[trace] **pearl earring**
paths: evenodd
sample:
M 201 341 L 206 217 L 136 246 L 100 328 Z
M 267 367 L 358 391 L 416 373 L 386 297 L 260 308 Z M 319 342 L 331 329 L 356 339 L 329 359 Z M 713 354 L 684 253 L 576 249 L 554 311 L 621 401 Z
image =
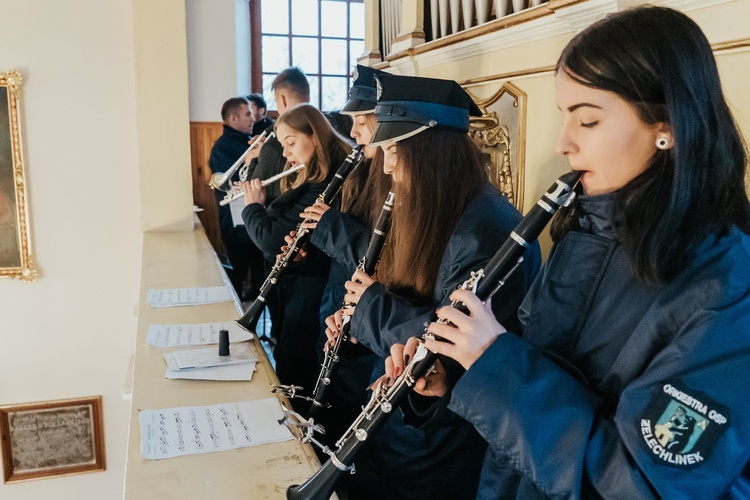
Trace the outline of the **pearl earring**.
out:
M 660 136 L 656 141 L 656 147 L 661 150 L 665 150 L 669 148 L 670 144 L 669 139 L 665 136 Z

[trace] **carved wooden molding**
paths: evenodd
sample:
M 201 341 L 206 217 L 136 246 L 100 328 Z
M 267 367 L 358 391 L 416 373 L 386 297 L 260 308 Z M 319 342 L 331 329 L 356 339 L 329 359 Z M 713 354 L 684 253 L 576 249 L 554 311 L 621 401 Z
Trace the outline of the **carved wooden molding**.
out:
M 519 211 L 523 210 L 525 170 L 526 112 L 526 94 L 510 82 L 505 82 L 491 97 L 482 100 L 472 97 L 482 112 L 482 117 L 471 117 L 469 134 L 478 144 L 482 150 L 489 155 L 491 162 L 490 180 Z

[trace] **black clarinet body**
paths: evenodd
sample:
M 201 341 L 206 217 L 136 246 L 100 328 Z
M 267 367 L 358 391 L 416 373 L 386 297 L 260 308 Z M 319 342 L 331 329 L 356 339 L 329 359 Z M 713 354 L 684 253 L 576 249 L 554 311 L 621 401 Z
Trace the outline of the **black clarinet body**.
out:
M 293 241 L 288 247 L 286 252 L 278 255 L 272 268 L 260 289 L 259 294 L 246 311 L 236 322 L 241 327 L 248 330 L 263 310 L 271 293 L 289 265 L 303 246 L 308 242 L 310 230 L 301 228 L 303 224 L 312 221 L 302 220 L 296 228 L 296 235 Z M 316 200 L 330 205 L 339 192 L 346 179 L 365 159 L 363 146 L 358 145 L 350 153 L 336 172 L 333 178 L 321 195 Z
M 377 386 L 370 400 L 353 424 L 336 443 L 336 451 L 330 453 L 330 457 L 317 473 L 301 485 L 289 487 L 286 498 L 296 500 L 322 500 L 330 498 L 338 484 L 347 473 L 355 473 L 354 460 L 362 446 L 372 434 L 378 430 L 390 413 L 412 389 L 417 380 L 426 375 L 438 358 L 437 354 L 424 347 L 424 343 L 420 342 L 416 353 L 403 372 L 390 387 Z M 537 238 L 560 207 L 568 205 L 575 197 L 574 189 L 581 176 L 582 172 L 569 172 L 558 179 L 514 229 L 510 236 L 483 269 L 474 272 L 459 288 L 471 289 L 483 302 L 493 296 L 520 264 L 527 249 Z M 468 312 L 463 303 L 455 302 L 451 305 L 464 312 Z
M 334 344 L 327 349 L 321 369 L 313 394 L 313 399 L 309 414 L 314 419 L 319 419 L 321 411 L 329 406 L 325 402 L 328 389 L 335 377 L 338 369 L 342 346 L 348 341 L 351 324 L 350 317 L 346 316 L 339 334 Z M 373 231 L 373 235 L 364 257 L 359 262 L 358 269 L 371 276 L 373 275 L 377 266 L 391 223 L 392 210 L 394 201 L 394 192 L 389 192 Z

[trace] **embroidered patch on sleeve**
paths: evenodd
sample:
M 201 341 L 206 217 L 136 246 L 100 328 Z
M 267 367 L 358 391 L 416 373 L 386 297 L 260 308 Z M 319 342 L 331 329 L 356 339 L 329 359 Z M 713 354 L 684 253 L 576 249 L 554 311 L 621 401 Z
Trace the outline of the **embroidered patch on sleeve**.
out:
M 689 468 L 698 466 L 707 459 L 717 440 L 729 425 L 728 410 L 713 401 L 704 394 L 687 388 L 677 381 L 663 384 L 652 399 L 639 422 L 641 434 L 653 460 L 658 463 L 674 467 Z

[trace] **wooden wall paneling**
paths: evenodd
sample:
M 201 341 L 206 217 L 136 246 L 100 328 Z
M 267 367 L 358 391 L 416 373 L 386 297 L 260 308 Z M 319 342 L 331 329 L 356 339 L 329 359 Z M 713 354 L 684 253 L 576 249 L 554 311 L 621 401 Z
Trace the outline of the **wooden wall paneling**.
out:
M 192 171 L 194 204 L 203 209 L 198 215 L 210 242 L 219 255 L 226 256 L 226 251 L 222 243 L 218 220 L 218 209 L 214 192 L 208 185 L 211 175 L 211 170 L 208 163 L 212 146 L 222 133 L 222 122 L 190 122 L 191 161 Z

